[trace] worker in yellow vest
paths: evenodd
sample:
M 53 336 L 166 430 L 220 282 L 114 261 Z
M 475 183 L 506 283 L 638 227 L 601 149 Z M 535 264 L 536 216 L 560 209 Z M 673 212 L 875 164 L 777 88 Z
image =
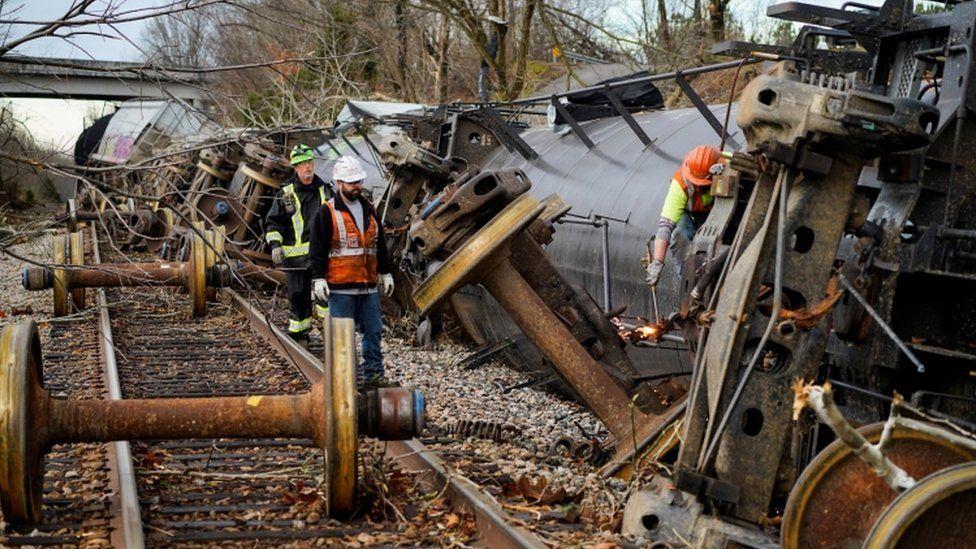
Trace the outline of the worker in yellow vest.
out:
M 285 272 L 290 311 L 287 333 L 300 342 L 307 343 L 309 330 L 312 326 L 313 307 L 311 292 L 311 274 L 309 256 L 309 225 L 314 215 L 333 195 L 328 185 L 314 173 L 314 151 L 306 145 L 300 144 L 294 147 L 290 155 L 290 162 L 294 169 L 294 174 L 284 182 L 273 202 L 266 219 L 266 241 L 270 244 L 273 263 Z M 320 317 L 326 309 L 325 305 L 317 304 L 315 308 Z
M 713 198 L 711 194 L 712 176 L 722 171 L 723 154 L 715 146 L 699 145 L 686 154 L 681 167 L 673 174 L 662 210 L 654 243 L 652 262 L 647 266 L 645 281 L 651 286 L 657 286 L 669 247 L 674 248 L 677 241 L 681 240 L 685 243 L 692 241 L 697 230 L 705 221 L 713 205 Z

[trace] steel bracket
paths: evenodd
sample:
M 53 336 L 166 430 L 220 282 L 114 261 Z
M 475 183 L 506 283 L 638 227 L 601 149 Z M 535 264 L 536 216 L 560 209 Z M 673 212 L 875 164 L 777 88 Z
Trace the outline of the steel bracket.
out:
M 551 96 L 551 103 L 556 110 L 566 121 L 572 131 L 588 149 L 592 149 L 595 145 L 583 129 L 579 125 L 562 103 L 561 103 L 556 95 Z
M 768 147 L 767 156 L 771 159 L 784 165 L 790 166 L 807 173 L 823 176 L 829 173 L 833 160 L 826 156 L 812 151 L 806 147 L 797 147 L 788 145 L 778 142 L 773 142 Z
M 739 149 L 742 145 L 730 135 L 708 106 L 697 93 L 680 71 L 676 73 L 674 80 L 683 93 L 692 103 L 720 138 L 725 138 L 727 142 L 731 143 L 734 149 Z
M 695 495 L 701 499 L 710 503 L 717 507 L 734 507 L 739 501 L 739 486 L 735 484 L 700 474 L 691 470 L 682 468 L 675 475 L 674 483 L 676 487 L 684 491 Z
M 604 85 L 604 93 L 611 103 L 614 109 L 621 118 L 626 122 L 629 127 L 642 143 L 645 148 L 652 145 L 653 141 L 639 125 L 629 111 L 620 100 L 609 84 Z
M 479 110 L 483 120 L 508 150 L 518 152 L 525 160 L 532 160 L 538 158 L 538 153 L 515 132 L 508 123 L 503 120 L 491 107 L 486 106 L 482 106 Z

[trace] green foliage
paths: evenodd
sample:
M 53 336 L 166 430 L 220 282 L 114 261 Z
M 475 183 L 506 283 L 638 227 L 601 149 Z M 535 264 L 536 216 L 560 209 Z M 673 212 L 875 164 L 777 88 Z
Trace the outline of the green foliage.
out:
M 941 13 L 947 11 L 945 3 L 942 2 L 928 1 L 923 0 L 915 4 L 914 8 L 914 12 L 921 15 Z
M 750 36 L 749 40 L 752 42 L 784 46 L 792 44 L 796 35 L 797 30 L 792 22 L 777 20 L 770 24 L 756 29 Z

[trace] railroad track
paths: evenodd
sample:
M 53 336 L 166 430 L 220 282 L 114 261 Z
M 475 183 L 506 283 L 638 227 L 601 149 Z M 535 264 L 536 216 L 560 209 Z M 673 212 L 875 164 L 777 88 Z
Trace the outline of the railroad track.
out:
M 376 521 L 381 514 L 366 501 L 352 519 L 341 523 L 326 519 L 320 505 L 321 453 L 309 440 L 282 439 L 222 440 L 196 439 L 127 443 L 58 445 L 47 457 L 42 526 L 9 528 L 0 540 L 3 545 L 169 546 L 173 545 L 283 543 L 436 543 L 438 529 L 423 530 L 424 513 L 414 510 L 410 520 L 422 527 L 404 530 L 394 521 Z M 87 293 L 90 304 L 101 305 L 99 313 L 53 324 L 44 332 L 45 385 L 55 394 L 79 398 L 158 398 L 297 393 L 302 391 L 321 373 L 321 363 L 266 322 L 262 313 L 234 292 L 224 290 L 231 307 L 214 307 L 206 318 L 189 320 L 185 312 L 188 297 L 162 288 L 112 288 Z M 454 510 L 477 528 L 476 536 L 493 546 L 542 546 L 530 533 L 513 525 L 498 505 L 471 484 L 456 478 L 419 442 L 389 443 L 389 454 L 401 457 L 401 465 L 415 473 L 394 475 L 398 483 L 413 490 L 438 490 Z M 93 238 L 88 260 L 97 264 L 100 254 Z M 463 524 L 445 533 L 462 536 Z
M 604 531 L 612 527 L 609 509 L 620 502 L 595 499 L 580 505 L 585 495 L 578 482 L 574 488 L 553 481 L 550 487 L 545 479 L 550 474 L 576 465 L 581 470 L 597 471 L 596 466 L 579 465 L 587 458 L 564 455 L 549 447 L 538 447 L 520 436 L 516 426 L 488 420 L 469 423 L 468 428 L 445 428 L 458 425 L 444 417 L 429 417 L 427 434 L 415 441 L 386 443 L 386 453 L 400 465 L 411 470 L 438 470 L 441 476 L 454 482 L 448 489 L 460 492 L 458 497 L 482 498 L 486 511 L 495 518 L 482 517 L 481 532 L 493 532 L 491 520 L 522 525 L 527 536 L 520 539 L 508 532 L 500 532 L 489 546 L 526 545 L 542 541 L 553 546 L 573 546 L 608 537 L 611 542 L 617 539 Z M 283 331 L 287 323 L 287 302 L 263 298 L 254 300 Z M 313 331 L 309 346 L 311 358 L 306 368 L 313 370 L 318 367 L 316 357 L 321 354 L 321 339 Z M 516 460 L 531 463 L 536 474 L 514 473 L 509 465 Z M 618 482 L 620 491 L 625 489 L 624 482 L 615 480 L 593 480 L 595 496 L 605 495 L 609 492 L 598 484 Z M 424 351 L 398 348 L 401 353 L 422 355 Z M 431 399 L 441 396 L 432 388 Z M 434 372 L 433 375 L 452 375 L 446 372 Z M 462 386 L 476 382 L 466 379 Z M 408 361 L 424 360 L 418 356 Z M 598 507 L 600 512 L 592 513 Z

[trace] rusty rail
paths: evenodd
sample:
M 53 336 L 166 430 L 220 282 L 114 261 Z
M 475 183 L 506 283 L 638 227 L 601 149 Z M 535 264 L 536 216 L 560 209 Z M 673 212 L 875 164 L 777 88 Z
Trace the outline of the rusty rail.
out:
M 117 547 L 140 548 L 145 546 L 143 526 L 129 441 L 114 441 L 108 448 L 111 473 L 109 478 L 114 494 L 112 505 L 112 544 Z M 104 288 L 99 288 L 96 293 L 96 299 L 99 310 L 99 345 L 109 400 L 122 400 L 108 305 Z M 101 260 L 95 225 L 91 228 L 94 263 L 100 264 Z
M 483 547 L 518 547 L 541 548 L 546 546 L 535 534 L 522 527 L 513 524 L 507 514 L 495 500 L 483 492 L 472 482 L 453 470 L 416 439 L 404 441 L 391 441 L 386 443 L 386 455 L 407 468 L 424 471 L 429 474 L 429 485 L 432 490 L 444 490 L 455 507 L 469 510 L 475 518 Z M 252 329 L 268 342 L 275 350 L 298 367 L 309 380 L 314 382 L 322 374 L 322 365 L 320 360 L 285 334 L 283 330 L 273 324 L 262 311 L 232 289 L 222 287 L 221 292 L 228 296 L 234 306 L 246 315 Z

